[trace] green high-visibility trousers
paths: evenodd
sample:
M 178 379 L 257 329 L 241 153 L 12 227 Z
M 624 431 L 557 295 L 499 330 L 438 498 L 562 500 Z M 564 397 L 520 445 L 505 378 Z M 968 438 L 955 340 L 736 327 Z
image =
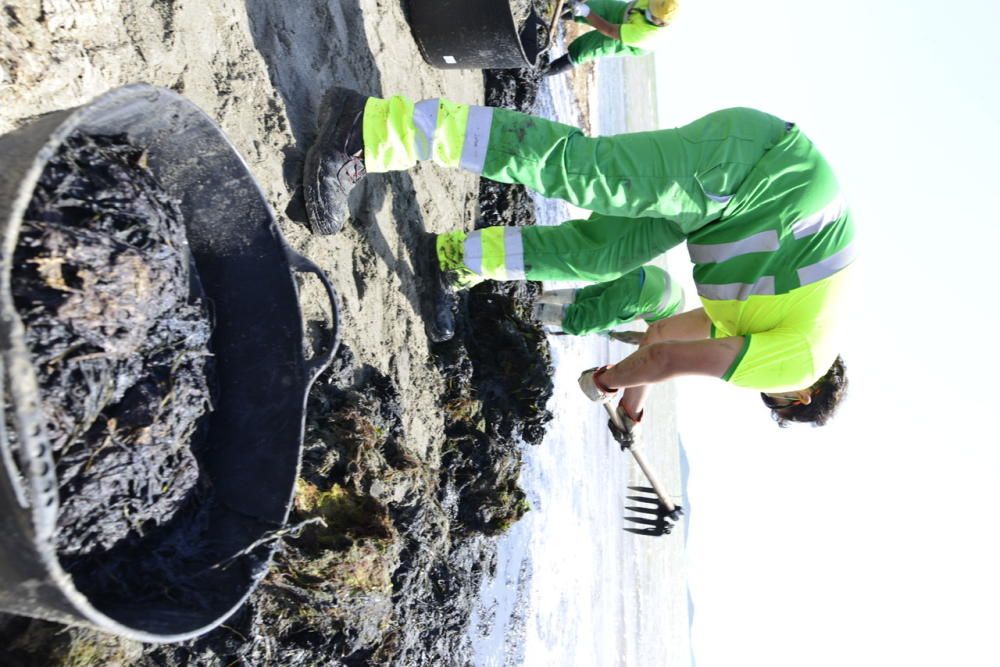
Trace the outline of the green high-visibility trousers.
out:
M 609 330 L 626 323 L 641 319 L 652 322 L 671 316 L 679 310 L 683 304 L 682 290 L 670 277 L 667 272 L 655 266 L 644 266 L 627 273 L 616 280 L 590 285 L 576 291 L 573 301 L 565 307 L 561 326 L 565 332 L 575 335 L 580 335 Z
M 371 173 L 406 168 L 423 159 L 470 170 L 496 181 L 521 184 L 545 196 L 562 199 L 594 213 L 586 220 L 572 220 L 555 227 L 497 228 L 443 235 L 437 244 L 442 268 L 494 279 L 585 280 L 599 282 L 616 279 L 685 240 L 688 235 L 717 219 L 753 167 L 786 132 L 785 122 L 761 111 L 739 108 L 714 112 L 682 128 L 590 138 L 577 128 L 514 111 L 456 104 L 442 100 L 426 100 L 415 104 L 397 96 L 388 100 L 370 99 L 366 106 L 363 127 L 366 166 Z

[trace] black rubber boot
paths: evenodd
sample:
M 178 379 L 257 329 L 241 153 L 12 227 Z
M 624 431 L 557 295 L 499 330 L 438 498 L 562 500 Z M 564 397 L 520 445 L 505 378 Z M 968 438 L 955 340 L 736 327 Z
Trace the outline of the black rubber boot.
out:
M 572 62 L 568 53 L 552 61 L 549 65 L 544 74 L 545 77 L 561 74 L 570 70 L 575 66 Z
M 303 191 L 310 228 L 316 234 L 333 234 L 339 231 L 349 216 L 348 197 L 352 189 L 366 174 L 363 157 L 362 116 L 368 97 L 349 89 L 335 87 L 326 94 L 320 108 L 317 137 L 306 156 L 303 178 Z
M 425 233 L 419 248 L 419 258 L 422 281 L 420 290 L 423 314 L 428 336 L 432 342 L 438 343 L 447 341 L 454 337 L 455 330 L 455 313 L 457 309 L 458 299 L 455 286 L 446 273 L 441 270 L 436 248 L 437 234 Z

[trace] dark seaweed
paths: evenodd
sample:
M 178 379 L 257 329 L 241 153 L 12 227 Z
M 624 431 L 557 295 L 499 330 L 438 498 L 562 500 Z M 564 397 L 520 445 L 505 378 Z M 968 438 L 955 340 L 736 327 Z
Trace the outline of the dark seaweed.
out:
M 208 382 L 210 324 L 203 299 L 189 299 L 189 284 L 198 285 L 190 264 L 181 212 L 144 166 L 145 154 L 122 136 L 90 136 L 78 133 L 68 138 L 45 168 L 25 216 L 14 258 L 11 283 L 15 304 L 26 327 L 25 337 L 39 380 L 48 437 L 54 451 L 61 496 L 56 547 L 68 569 L 79 567 L 78 559 L 104 553 L 125 538 L 137 539 L 156 526 L 166 523 L 180 509 L 199 479 L 199 467 L 192 444 L 198 425 L 211 406 Z

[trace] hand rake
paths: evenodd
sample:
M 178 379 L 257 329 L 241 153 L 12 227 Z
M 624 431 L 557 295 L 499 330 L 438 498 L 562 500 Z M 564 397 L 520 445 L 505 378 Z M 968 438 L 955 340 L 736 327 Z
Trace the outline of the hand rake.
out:
M 637 524 L 642 527 L 626 527 L 625 531 L 653 537 L 668 534 L 683 514 L 683 508 L 672 503 L 662 486 L 658 483 L 641 453 L 627 441 L 622 443 L 622 447 L 630 452 L 651 486 L 628 486 L 629 489 L 640 494 L 627 496 L 628 500 L 638 504 L 624 507 L 626 511 L 636 512 L 644 516 L 624 516 L 625 520 Z M 615 409 L 611 406 L 609 401 L 604 401 L 603 404 L 612 422 L 620 431 L 626 432 Z

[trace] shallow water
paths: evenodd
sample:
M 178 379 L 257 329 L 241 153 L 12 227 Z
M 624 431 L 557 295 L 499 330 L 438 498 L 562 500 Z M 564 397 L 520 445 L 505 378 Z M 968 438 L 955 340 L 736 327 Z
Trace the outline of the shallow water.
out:
M 554 395 L 548 406 L 555 416 L 542 446 L 525 450 L 521 481 L 533 509 L 503 537 L 499 545 L 496 575 L 483 583 L 480 606 L 469 624 L 475 664 L 486 666 L 533 665 L 607 666 L 612 665 L 690 665 L 689 612 L 683 550 L 686 518 L 674 534 L 658 538 L 634 536 L 622 530 L 626 485 L 641 483 L 641 472 L 608 436 L 604 411 L 581 396 L 575 382 L 580 370 L 624 357 L 632 348 L 595 336 L 580 338 L 553 335 Z M 656 110 L 645 103 L 647 67 L 610 59 L 598 64 L 594 133 L 609 134 L 652 127 Z M 658 386 L 650 399 L 643 452 L 661 482 L 679 502 L 682 485 L 672 386 Z M 568 88 L 568 77 L 553 77 L 542 88 L 535 113 L 572 124 L 580 123 L 579 112 Z M 580 213 L 564 203 L 535 197 L 540 224 L 554 224 Z M 622 95 L 625 87 L 642 97 Z

